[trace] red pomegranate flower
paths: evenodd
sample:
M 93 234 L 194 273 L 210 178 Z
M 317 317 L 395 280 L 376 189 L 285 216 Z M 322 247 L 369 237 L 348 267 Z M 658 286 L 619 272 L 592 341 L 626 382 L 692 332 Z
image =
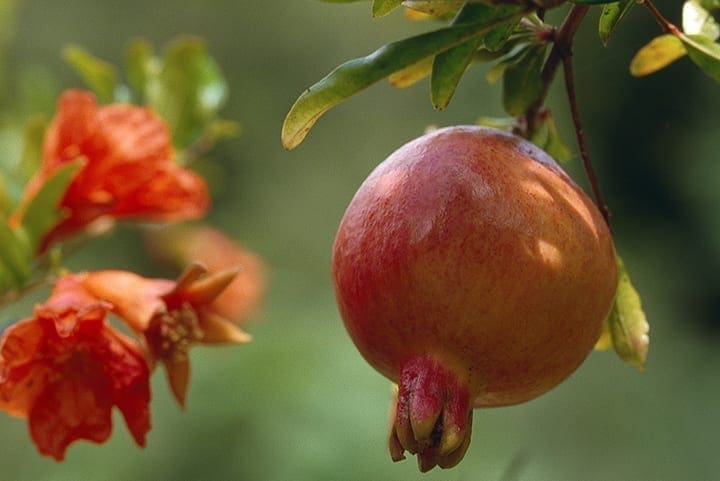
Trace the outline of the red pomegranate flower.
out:
M 34 317 L 22 320 L 6 329 L 0 340 L 0 407 L 12 415 L 28 419 L 31 436 L 41 453 L 62 460 L 69 444 L 78 439 L 85 439 L 99 443 L 106 441 L 112 430 L 111 409 L 116 405 L 123 414 L 128 428 L 138 445 L 144 446 L 146 434 L 150 427 L 148 403 L 150 398 L 148 365 L 138 345 L 113 328 L 105 319 L 111 305 L 97 300 L 80 285 L 78 276 L 68 274 L 57 283 L 50 298 L 43 304 L 36 307 Z
M 254 315 L 260 309 L 267 289 L 268 275 L 266 263 L 259 255 L 251 251 L 215 228 L 204 225 L 187 225 L 183 224 L 166 227 L 148 232 L 147 241 L 149 250 L 152 256 L 174 268 L 180 269 L 194 261 L 202 262 L 210 272 L 214 272 L 236 266 L 241 266 L 242 271 L 218 296 L 213 302 L 212 307 L 218 314 L 237 323 L 242 324 Z
M 77 233 L 93 221 L 102 217 L 114 219 L 140 219 L 158 221 L 176 221 L 202 217 L 209 206 L 209 197 L 204 180 L 196 174 L 174 163 L 170 132 L 165 122 L 152 111 L 146 108 L 125 104 L 114 104 L 98 107 L 94 96 L 87 91 L 69 90 L 62 94 L 58 102 L 57 112 L 47 131 L 43 147 L 43 159 L 39 171 L 29 183 L 23 196 L 24 201 L 31 199 L 47 179 L 63 165 L 76 159 L 82 159 L 85 163 L 72 181 L 59 204 L 67 215 L 45 238 L 41 249 L 59 238 Z M 14 220 L 22 216 L 23 202 Z
M 171 389 L 179 404 L 184 407 L 190 371 L 188 354 L 191 346 L 197 343 L 215 344 L 220 343 L 247 343 L 252 338 L 232 322 L 222 316 L 214 309 L 213 302 L 238 274 L 239 269 L 231 268 L 208 275 L 205 267 L 197 263 L 192 265 L 175 281 L 160 279 L 148 279 L 127 271 L 99 271 L 87 273 L 82 284 L 97 297 L 110 303 L 114 313 L 126 321 L 131 328 L 144 336 L 152 358 L 164 364 Z

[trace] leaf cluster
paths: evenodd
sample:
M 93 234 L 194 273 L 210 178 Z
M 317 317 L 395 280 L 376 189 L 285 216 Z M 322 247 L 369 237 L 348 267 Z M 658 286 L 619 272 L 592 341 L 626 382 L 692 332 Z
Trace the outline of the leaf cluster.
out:
M 654 38 L 637 52 L 632 61 L 630 67 L 631 74 L 635 76 L 644 76 L 662 69 L 686 55 L 703 71 L 720 83 L 720 44 L 716 43 L 720 35 L 720 25 L 712 14 L 720 9 L 720 0 L 686 0 L 683 5 L 682 14 L 682 31 L 673 26 L 664 34 Z
M 224 105 L 228 96 L 227 83 L 215 60 L 208 52 L 204 41 L 195 37 L 184 36 L 169 42 L 159 54 L 146 39 L 137 39 L 128 46 L 125 57 L 124 82 L 117 67 L 92 55 L 77 45 L 64 48 L 64 57 L 84 82 L 98 97 L 102 102 L 132 102 L 148 106 L 165 119 L 171 130 L 176 148 L 183 150 L 189 148 L 199 139 L 209 135 L 215 140 L 220 137 L 234 134 L 239 127 L 218 118 L 218 112 Z

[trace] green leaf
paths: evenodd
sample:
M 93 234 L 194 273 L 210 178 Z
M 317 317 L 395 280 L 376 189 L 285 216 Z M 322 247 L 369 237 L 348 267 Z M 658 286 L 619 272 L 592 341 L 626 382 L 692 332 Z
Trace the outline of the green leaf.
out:
M 126 56 L 125 60 L 127 81 L 131 88 L 137 92 L 141 101 L 145 101 L 147 88 L 152 78 L 157 76 L 158 63 L 154 55 L 153 49 L 150 43 L 144 39 L 136 39 L 131 42 L 126 51 Z
M 720 26 L 709 11 L 702 6 L 697 0 L 686 0 L 683 6 L 682 15 L 682 20 L 683 32 L 688 35 L 700 35 L 708 38 L 714 41 L 720 36 Z
M 620 0 L 603 6 L 602 12 L 600 16 L 598 30 L 599 35 L 603 44 L 607 45 L 610 37 L 632 7 L 636 2 L 636 0 Z
M 572 157 L 572 152 L 560 134 L 553 117 L 549 115 L 545 123 L 547 128 L 547 137 L 543 149 L 554 159 L 560 162 L 568 162 Z
M 472 61 L 479 46 L 483 44 L 490 50 L 496 50 L 502 46 L 517 22 L 512 20 L 490 30 L 485 36 L 477 36 L 465 42 L 437 55 L 434 61 L 431 79 L 431 99 L 435 109 L 444 109 L 449 103 L 461 78 Z M 453 26 L 471 22 L 491 22 L 499 18 L 506 18 L 521 11 L 521 7 L 515 6 L 506 6 L 490 7 L 482 4 L 466 3 L 458 13 L 453 22 Z
M 27 205 L 22 216 L 21 230 L 25 234 L 30 249 L 33 253 L 38 249 L 43 238 L 62 218 L 63 214 L 58 209 L 58 205 L 74 176 L 83 165 L 82 161 L 78 160 L 68 163 L 59 168 L 43 185 Z
M 487 72 L 486 77 L 488 83 L 492 84 L 501 78 L 507 68 L 511 65 L 520 61 L 525 54 L 529 44 L 525 43 L 519 43 L 512 48 L 509 52 L 505 53 L 493 67 Z
M 397 8 L 402 4 L 402 0 L 373 0 L 372 7 L 372 14 L 374 17 L 378 17 L 386 15 Z
M 281 135 L 283 146 L 289 150 L 300 144 L 309 131 L 322 114 L 341 102 L 391 74 L 401 70 L 429 56 L 442 52 L 471 38 L 486 33 L 495 27 L 511 19 L 505 18 L 491 23 L 464 24 L 449 27 L 391 43 L 384 46 L 367 56 L 345 62 L 307 90 L 298 98 L 285 118 Z
M 117 73 L 114 66 L 93 56 L 80 47 L 71 45 L 63 49 L 63 56 L 68 63 L 72 66 L 91 90 L 96 93 L 101 102 L 107 103 L 113 101 L 117 84 Z
M 671 34 L 665 34 L 653 39 L 639 50 L 631 61 L 630 66 L 630 74 L 637 77 L 650 74 L 659 70 L 665 67 L 686 54 L 686 50 L 681 39 Z
M 444 17 L 448 15 L 453 15 L 465 4 L 464 0 L 406 0 L 401 3 L 408 8 L 414 10 L 436 17 Z
M 610 314 L 606 322 L 610 333 L 614 349 L 621 358 L 639 369 L 643 371 L 647 355 L 649 344 L 649 325 L 642 307 L 640 298 L 631 281 L 621 258 L 617 255 L 618 277 L 618 285 L 615 300 Z
M 31 274 L 31 266 L 33 258 L 33 252 L 29 247 L 24 237 L 17 231 L 11 229 L 8 224 L 6 218 L 0 218 L 0 291 L 4 292 L 10 289 L 17 289 L 22 287 L 28 280 Z
M 459 82 L 473 58 L 474 53 L 483 39 L 476 37 L 466 42 L 436 56 L 433 65 L 431 77 L 431 100 L 434 108 L 441 110 L 447 107 L 456 89 Z
M 483 41 L 484 47 L 491 52 L 498 52 L 505 47 L 508 40 L 520 21 L 517 17 L 493 29 L 484 36 Z M 521 7 L 514 5 L 500 5 L 492 8 L 492 14 L 491 18 L 505 17 L 513 12 L 519 12 Z
M 718 82 L 720 82 L 720 45 L 714 42 L 710 39 L 701 35 L 681 35 L 680 38 L 686 49 L 691 60 L 697 65 L 707 74 Z
M 155 80 L 149 83 L 147 91 L 147 101 L 170 125 L 175 145 L 181 149 L 186 147 L 201 134 L 206 124 L 213 119 L 227 99 L 227 85 L 214 59 L 208 54 L 205 43 L 198 38 L 184 37 L 170 43 L 165 51 L 161 69 Z
M 720 0 L 699 0 L 700 5 L 705 9 L 709 11 L 712 11 L 720 9 Z
M 405 88 L 415 84 L 416 83 L 429 75 L 433 68 L 434 58 L 433 56 L 429 56 L 409 66 L 390 75 L 388 79 L 390 84 L 394 87 L 399 88 Z
M 543 85 L 541 77 L 542 67 L 545 59 L 546 45 L 530 45 L 524 51 L 517 62 L 507 66 L 503 76 L 503 105 L 507 113 L 511 115 L 521 115 L 532 105 L 542 92 Z
M 490 127 L 510 132 L 517 126 L 517 119 L 513 117 L 494 117 L 482 116 L 475 121 L 477 125 Z
M 45 132 L 49 123 L 49 119 L 43 115 L 36 115 L 29 119 L 24 126 L 23 133 L 23 149 L 21 159 L 18 168 L 18 173 L 22 179 L 26 181 L 30 179 L 39 168 L 42 160 L 42 149 Z
M 590 5 L 597 5 L 613 3 L 613 2 L 617 0 L 570 0 L 570 2 L 575 4 Z
M 444 109 L 449 103 L 455 91 L 460 79 L 472 61 L 474 53 L 478 48 L 483 39 L 478 35 L 465 42 L 437 55 L 434 60 L 431 77 L 431 100 L 435 109 Z M 453 21 L 453 25 L 472 22 L 492 21 L 493 8 L 485 5 L 466 3 L 460 10 Z

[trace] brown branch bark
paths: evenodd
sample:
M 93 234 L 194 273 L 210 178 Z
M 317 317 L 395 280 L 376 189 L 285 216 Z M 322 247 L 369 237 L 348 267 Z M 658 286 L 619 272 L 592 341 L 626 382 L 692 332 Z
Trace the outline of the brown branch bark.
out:
M 550 87 L 553 81 L 558 68 L 564 56 L 570 51 L 573 39 L 576 32 L 589 9 L 589 5 L 574 5 L 569 11 L 560 27 L 555 32 L 553 36 L 553 47 L 543 68 L 541 76 L 543 87 L 541 93 L 529 110 L 525 113 L 526 127 L 526 137 L 529 138 L 534 134 L 538 126 L 538 120 Z
M 595 203 L 608 226 L 610 225 L 610 213 L 604 201 L 594 169 L 590 160 L 577 102 L 573 72 L 572 53 L 570 48 L 565 54 L 562 60 L 564 73 L 565 85 L 569 101 L 574 128 L 578 145 L 584 168 L 590 184 Z

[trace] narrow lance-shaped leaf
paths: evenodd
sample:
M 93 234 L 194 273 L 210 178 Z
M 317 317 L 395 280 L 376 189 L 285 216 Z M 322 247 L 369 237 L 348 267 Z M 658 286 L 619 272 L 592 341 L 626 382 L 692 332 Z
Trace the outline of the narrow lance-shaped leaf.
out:
M 126 72 L 127 80 L 131 88 L 137 92 L 141 100 L 144 102 L 148 85 L 153 74 L 153 64 L 158 60 L 154 57 L 152 45 L 146 39 L 135 39 L 128 47 L 126 53 Z
M 67 188 L 75 174 L 82 167 L 82 161 L 76 160 L 62 166 L 47 180 L 27 205 L 22 216 L 22 222 L 20 228 L 27 238 L 28 243 L 32 252 L 36 251 L 46 233 L 52 229 L 62 218 L 63 213 L 58 210 L 59 203 Z
M 418 11 L 435 17 L 443 17 L 454 14 L 460 9 L 465 2 L 464 0 L 404 0 L 403 5 L 412 10 Z
M 558 161 L 563 162 L 569 161 L 572 157 L 572 152 L 563 139 L 552 116 L 550 115 L 545 122 L 547 127 L 547 137 L 543 149 L 553 158 Z
M 110 102 L 114 99 L 115 89 L 117 85 L 117 73 L 114 66 L 91 55 L 83 49 L 77 46 L 68 46 L 63 51 L 63 55 L 66 61 L 73 67 L 90 89 L 96 93 L 99 99 L 103 102 Z
M 416 83 L 429 75 L 432 71 L 434 60 L 434 56 L 429 56 L 403 69 L 393 73 L 388 78 L 389 82 L 393 87 L 400 88 L 405 88 L 415 84 Z
M 384 46 L 367 56 L 345 62 L 307 90 L 298 98 L 285 119 L 282 130 L 282 144 L 287 149 L 291 149 L 301 143 L 318 118 L 331 108 L 380 80 L 429 56 L 444 51 L 477 35 L 481 35 L 511 18 L 505 18 L 486 24 L 466 24 L 449 27 L 391 43 Z
M 500 57 L 499 61 L 494 65 L 491 68 L 486 75 L 486 79 L 488 83 L 493 84 L 499 80 L 509 66 L 518 62 L 525 54 L 529 44 L 525 43 L 520 43 L 513 46 L 511 50 Z
M 22 178 L 26 181 L 32 177 L 38 169 L 41 163 L 42 155 L 42 147 L 46 129 L 49 123 L 49 119 L 43 115 L 36 115 L 29 119 L 24 126 L 23 133 L 23 147 L 22 156 L 18 168 L 18 172 Z
M 3 217 L 0 220 L 0 291 L 5 291 L 20 288 L 26 283 L 30 276 L 32 257 L 33 252 L 30 248 L 25 238 L 9 227 L 7 219 Z
M 511 115 L 521 115 L 534 103 L 542 91 L 542 83 L 541 74 L 545 56 L 546 45 L 530 45 L 517 62 L 508 66 L 505 70 L 503 77 L 503 105 L 507 113 Z
M 599 35 L 603 44 L 607 45 L 611 36 L 629 11 L 636 2 L 636 0 L 620 0 L 603 6 L 602 12 L 600 16 L 598 30 Z
M 217 64 L 209 54 L 203 41 L 197 38 L 187 37 L 173 41 L 166 49 L 161 70 L 155 82 L 148 86 L 147 94 L 148 102 L 170 125 L 175 145 L 180 148 L 185 148 L 201 134 L 207 123 L 213 119 L 227 98 L 227 85 Z
M 720 45 L 706 37 L 701 35 L 681 35 L 680 38 L 685 46 L 690 59 L 704 71 L 708 75 L 718 82 L 720 82 Z
M 483 37 L 483 44 L 484 48 L 491 52 L 499 52 L 507 45 L 507 41 L 513 33 L 520 22 L 520 18 L 515 18 L 494 28 Z M 521 7 L 514 5 L 499 5 L 492 8 L 492 18 L 504 17 L 508 14 L 519 11 Z M 528 16 L 530 19 L 532 16 Z
M 618 255 L 617 259 L 618 273 L 618 286 L 615 301 L 607 322 L 613 346 L 619 356 L 625 361 L 642 370 L 646 360 L 649 343 L 649 326 L 642 308 L 640 297 L 632 284 L 623 262 Z
M 373 0 L 372 7 L 372 16 L 377 17 L 387 15 L 401 5 L 403 0 Z
M 640 49 L 631 61 L 630 66 L 630 74 L 637 77 L 647 75 L 663 68 L 685 55 L 686 51 L 682 41 L 677 37 L 671 34 L 666 34 L 655 38 Z
M 431 79 L 431 99 L 435 109 L 444 109 L 449 103 L 461 78 L 474 57 L 475 53 L 483 40 L 483 36 L 478 35 L 465 42 L 437 55 L 434 60 Z M 520 7 L 514 6 L 506 7 L 502 6 L 496 7 L 491 7 L 481 4 L 466 3 L 460 10 L 453 21 L 453 25 L 474 22 L 490 22 L 498 18 L 505 18 L 519 11 Z M 495 27 L 488 35 L 499 28 Z M 511 21 L 505 24 L 515 25 Z

